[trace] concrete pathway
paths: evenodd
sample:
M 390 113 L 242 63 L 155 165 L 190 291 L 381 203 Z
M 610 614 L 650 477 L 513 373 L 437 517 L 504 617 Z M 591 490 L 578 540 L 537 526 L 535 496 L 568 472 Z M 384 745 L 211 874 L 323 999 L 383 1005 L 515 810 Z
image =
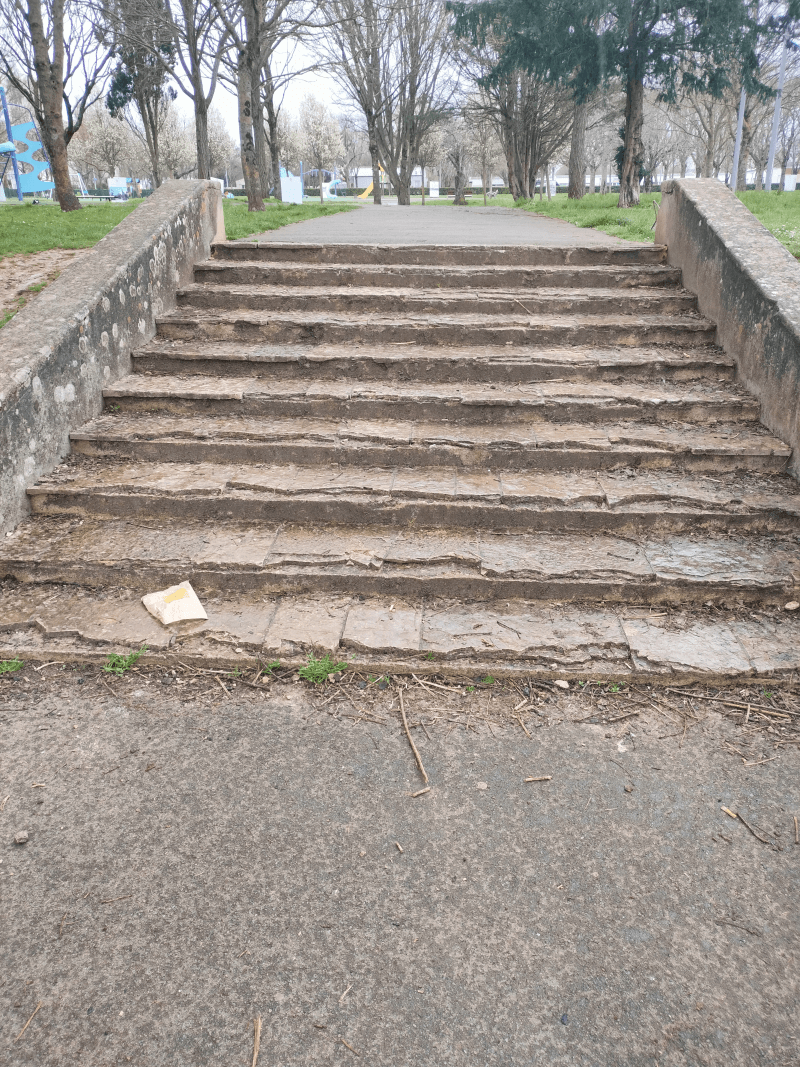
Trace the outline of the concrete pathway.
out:
M 402 244 L 528 245 L 585 246 L 632 245 L 615 237 L 587 228 L 579 228 L 565 221 L 540 216 L 517 209 L 498 207 L 474 207 L 428 206 L 364 205 L 357 210 L 295 224 L 246 238 L 242 243 L 261 242 Z
M 800 1037 L 796 997 L 800 949 L 797 902 L 800 861 L 792 816 L 800 813 L 800 751 L 772 744 L 783 732 L 754 734 L 715 714 L 716 705 L 660 695 L 675 711 L 654 712 L 642 687 L 632 700 L 593 706 L 599 717 L 640 716 L 603 725 L 586 722 L 588 699 L 541 690 L 537 714 L 522 712 L 530 737 L 511 718 L 515 693 L 406 690 L 407 714 L 428 726 L 414 731 L 432 791 L 412 797 L 423 786 L 399 722 L 397 694 L 348 690 L 373 721 L 361 721 L 344 694 L 279 683 L 266 696 L 220 676 L 138 672 L 122 679 L 56 666 L 0 679 L 0 727 L 7 756 L 1 793 L 0 1061 L 10 1067 L 223 1067 L 252 1064 L 254 1017 L 264 1021 L 258 1067 L 337 1065 L 376 1067 L 796 1067 Z M 723 805 L 743 815 L 765 841 L 725 814 Z M 770 763 L 744 767 L 736 748 L 755 761 L 778 756 Z M 41 1008 L 20 1040 L 14 1041 L 39 1003 Z M 762 689 L 753 685 L 745 699 L 760 702 Z

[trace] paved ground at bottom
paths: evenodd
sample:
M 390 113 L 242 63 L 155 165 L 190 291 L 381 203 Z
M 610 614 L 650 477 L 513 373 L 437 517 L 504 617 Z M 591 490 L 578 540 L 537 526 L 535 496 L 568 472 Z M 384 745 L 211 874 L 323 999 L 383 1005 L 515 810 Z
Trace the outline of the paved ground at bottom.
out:
M 250 236 L 238 243 L 265 242 L 375 244 L 483 245 L 625 246 L 636 247 L 634 244 L 589 228 L 579 228 L 570 223 L 517 209 L 497 207 L 407 206 L 367 204 L 357 210 L 293 224 L 275 230 Z
M 797 1064 L 800 847 L 795 847 L 791 816 L 800 813 L 797 747 L 755 739 L 756 753 L 774 761 L 747 768 L 721 741 L 742 748 L 741 730 L 712 712 L 685 733 L 659 714 L 606 726 L 530 717 L 530 739 L 516 725 L 465 731 L 442 714 L 427 736 L 415 730 L 432 791 L 412 798 L 422 784 L 387 692 L 371 716 L 387 723 L 357 722 L 350 702 L 288 682 L 262 694 L 240 686 L 226 698 L 213 677 L 197 697 L 178 694 L 162 672 L 110 680 L 51 667 L 2 680 L 3 779 L 0 848 L 2 974 L 0 978 L 0 1062 L 15 1065 L 250 1065 L 255 1016 L 263 1020 L 259 1065 L 270 1067 L 341 1063 L 383 1065 L 588 1065 L 626 1067 Z M 721 811 L 724 804 L 775 836 L 778 847 L 762 843 Z M 459 699 L 489 713 L 495 696 L 482 691 Z M 20 829 L 30 833 L 27 845 L 11 843 Z M 41 1007 L 20 1039 L 14 1040 L 39 1002 Z M 557 716 L 577 717 L 568 700 Z M 406 696 L 413 721 L 416 697 Z

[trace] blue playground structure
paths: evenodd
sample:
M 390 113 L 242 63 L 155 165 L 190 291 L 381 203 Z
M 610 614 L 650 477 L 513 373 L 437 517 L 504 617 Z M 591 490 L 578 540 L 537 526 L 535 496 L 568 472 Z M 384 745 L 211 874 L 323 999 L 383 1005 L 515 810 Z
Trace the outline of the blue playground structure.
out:
M 3 167 L 0 171 L 0 182 L 2 182 L 10 161 L 13 170 L 18 200 L 22 201 L 24 192 L 32 193 L 54 189 L 54 182 L 40 178 L 41 174 L 49 169 L 49 161 L 46 156 L 32 114 L 29 109 L 20 105 L 11 105 L 14 109 L 26 113 L 30 120 L 12 125 L 5 90 L 0 86 L 0 105 L 2 109 L 6 136 L 6 140 L 0 143 L 0 163 Z M 19 168 L 20 162 L 28 164 L 33 168 L 31 172 L 22 174 Z M 28 146 L 22 153 L 18 152 L 14 142 L 24 142 Z M 44 162 L 33 158 L 35 152 L 41 152 L 45 157 Z

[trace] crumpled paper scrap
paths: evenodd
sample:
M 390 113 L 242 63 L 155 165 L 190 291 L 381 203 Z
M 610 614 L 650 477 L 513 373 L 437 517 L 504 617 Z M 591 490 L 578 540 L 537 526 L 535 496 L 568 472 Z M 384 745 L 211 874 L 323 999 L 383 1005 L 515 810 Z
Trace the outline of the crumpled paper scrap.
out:
M 193 620 L 207 620 L 208 616 L 189 582 L 185 581 L 180 584 L 142 597 L 142 602 L 146 609 L 165 626 L 178 622 Z

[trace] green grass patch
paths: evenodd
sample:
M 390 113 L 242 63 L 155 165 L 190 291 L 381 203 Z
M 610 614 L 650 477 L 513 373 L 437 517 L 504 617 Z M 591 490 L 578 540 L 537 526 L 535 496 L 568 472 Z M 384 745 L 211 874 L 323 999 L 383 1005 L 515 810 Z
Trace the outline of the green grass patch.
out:
M 16 658 L 12 660 L 4 660 L 0 661 L 0 675 L 15 672 L 23 668 L 24 665 L 22 660 Z
M 106 663 L 102 669 L 106 672 L 122 675 L 133 666 L 144 653 L 148 650 L 144 643 L 140 649 L 134 651 L 125 656 L 120 654 L 112 653 L 108 656 Z
M 800 192 L 756 191 L 751 190 L 737 193 L 738 197 L 759 220 L 796 258 L 800 258 Z
M 323 684 L 330 675 L 346 669 L 348 665 L 346 662 L 337 662 L 327 653 L 321 660 L 310 655 L 306 666 L 298 670 L 299 677 L 315 684 Z
M 525 210 L 549 217 L 563 219 L 579 227 L 596 229 L 614 236 L 638 242 L 653 242 L 654 236 L 652 228 L 655 220 L 653 202 L 660 204 L 661 194 L 642 194 L 639 207 L 624 209 L 618 207 L 618 193 L 588 194 L 580 200 L 569 200 L 567 193 L 558 193 L 550 199 L 518 201 L 517 206 Z
M 224 200 L 224 215 L 227 240 L 236 240 L 260 233 L 277 229 L 292 223 L 310 220 L 356 209 L 353 204 L 315 204 L 311 203 L 295 204 L 285 204 L 275 201 L 266 201 L 264 212 L 248 212 L 246 199 Z
M 593 228 L 618 237 L 640 242 L 652 242 L 654 238 L 653 225 L 656 217 L 651 203 L 660 204 L 661 193 L 642 194 L 639 207 L 622 210 L 617 207 L 618 193 L 590 194 L 578 201 L 568 199 L 567 195 L 559 193 L 550 200 L 517 201 L 516 207 L 546 216 L 563 219 L 579 227 Z M 796 258 L 800 259 L 800 192 L 752 191 L 736 193 L 740 200 L 760 221 Z M 494 203 L 506 198 L 497 197 Z
M 57 204 L 49 201 L 34 205 L 31 201 L 0 203 L 0 258 L 19 253 L 30 253 L 57 249 L 79 249 L 93 246 L 143 201 L 133 200 L 128 202 L 83 205 L 79 211 L 62 212 Z

